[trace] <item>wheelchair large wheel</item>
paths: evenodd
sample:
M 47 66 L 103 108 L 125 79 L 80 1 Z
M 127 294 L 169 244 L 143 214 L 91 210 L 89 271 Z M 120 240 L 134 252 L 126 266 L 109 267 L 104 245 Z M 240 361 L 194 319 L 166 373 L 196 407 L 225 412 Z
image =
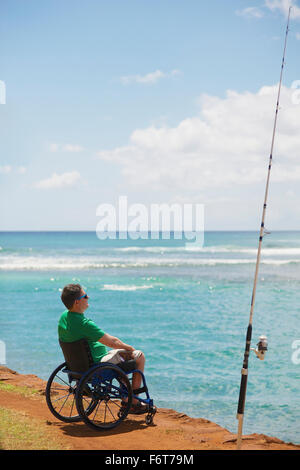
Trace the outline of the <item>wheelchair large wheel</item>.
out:
M 117 426 L 126 418 L 132 402 L 132 387 L 126 374 L 118 367 L 112 364 L 99 365 L 99 364 L 84 375 L 79 383 L 76 394 L 76 404 L 78 413 L 86 424 L 91 428 L 95 430 L 106 430 L 111 429 Z M 86 389 L 90 390 L 88 396 L 84 393 Z
M 66 422 L 76 422 L 81 421 L 81 417 L 77 412 L 75 396 L 79 380 L 69 376 L 64 370 L 66 367 L 66 363 L 63 363 L 54 370 L 48 380 L 46 388 L 46 399 L 48 407 L 54 416 L 60 420 Z M 87 414 L 91 412 L 96 404 L 97 403 L 90 400 L 85 402 L 85 411 Z

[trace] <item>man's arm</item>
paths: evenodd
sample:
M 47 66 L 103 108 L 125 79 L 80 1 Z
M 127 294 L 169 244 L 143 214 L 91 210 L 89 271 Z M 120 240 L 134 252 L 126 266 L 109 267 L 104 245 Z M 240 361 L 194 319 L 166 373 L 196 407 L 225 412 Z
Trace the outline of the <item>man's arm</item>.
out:
M 132 346 L 128 345 L 117 338 L 105 333 L 98 341 L 108 347 L 115 349 L 124 349 L 128 351 L 134 351 L 134 349 Z

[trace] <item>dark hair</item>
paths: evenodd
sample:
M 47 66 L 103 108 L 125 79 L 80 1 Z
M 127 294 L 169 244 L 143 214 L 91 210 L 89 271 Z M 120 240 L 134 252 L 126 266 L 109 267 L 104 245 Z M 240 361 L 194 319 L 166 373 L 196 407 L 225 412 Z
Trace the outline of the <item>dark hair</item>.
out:
M 82 289 L 80 285 L 78 284 L 69 284 L 64 287 L 61 295 L 61 299 L 63 303 L 68 309 L 72 308 L 76 299 L 80 296 Z

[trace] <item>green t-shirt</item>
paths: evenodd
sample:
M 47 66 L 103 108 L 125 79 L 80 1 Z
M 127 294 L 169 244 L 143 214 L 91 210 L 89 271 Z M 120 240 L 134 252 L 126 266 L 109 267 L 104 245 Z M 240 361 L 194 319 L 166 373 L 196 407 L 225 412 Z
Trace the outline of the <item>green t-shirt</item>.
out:
M 59 320 L 58 327 L 58 335 L 60 340 L 64 342 L 73 342 L 85 338 L 88 342 L 94 362 L 99 362 L 104 355 L 107 354 L 107 350 L 105 346 L 97 341 L 105 334 L 92 320 L 86 318 L 84 314 L 67 311 L 64 311 Z

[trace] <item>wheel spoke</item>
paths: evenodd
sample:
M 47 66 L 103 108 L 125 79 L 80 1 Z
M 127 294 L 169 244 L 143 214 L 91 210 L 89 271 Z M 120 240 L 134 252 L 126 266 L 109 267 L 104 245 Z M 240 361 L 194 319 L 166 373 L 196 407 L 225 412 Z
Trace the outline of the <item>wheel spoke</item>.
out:
M 67 401 L 70 395 L 71 394 L 69 394 L 62 405 L 59 411 L 59 413 L 60 413 Z
M 95 417 L 97 413 L 99 408 L 102 401 L 103 400 L 100 400 L 97 405 L 96 408 L 94 415 L 93 421 L 94 419 L 95 421 Z
M 73 414 L 73 410 L 75 401 L 75 397 L 74 396 L 72 403 L 71 409 L 70 412 L 70 416 L 69 414 L 70 418 Z
M 114 420 L 115 422 L 116 420 L 116 419 L 111 410 L 108 403 L 107 401 L 106 406 L 108 409 Z
M 60 397 L 55 399 L 54 401 L 53 399 L 53 403 L 56 402 L 57 402 L 65 398 L 66 396 L 67 398 L 71 395 L 69 393 L 68 395 L 64 395 Z
M 71 385 L 70 384 L 70 381 L 69 383 L 64 380 L 61 376 L 57 375 L 56 377 L 56 381 L 58 378 L 58 380 L 62 380 L 60 381 L 62 382 L 67 386 Z
M 105 401 L 105 405 L 104 418 L 104 425 L 106 422 L 106 412 L 107 404 Z
M 115 401 L 111 399 L 110 401 L 115 405 L 119 407 L 120 410 L 122 407 L 122 405 L 120 403 Z

